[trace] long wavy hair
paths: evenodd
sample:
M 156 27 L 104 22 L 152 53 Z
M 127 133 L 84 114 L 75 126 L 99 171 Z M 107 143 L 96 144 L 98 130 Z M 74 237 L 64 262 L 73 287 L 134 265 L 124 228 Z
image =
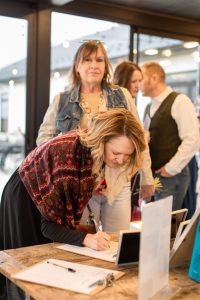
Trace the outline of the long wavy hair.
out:
M 101 176 L 104 166 L 104 148 L 106 143 L 115 138 L 122 136 L 126 136 L 132 142 L 135 147 L 135 149 L 133 153 L 128 161 L 125 165 L 125 170 L 127 175 L 131 176 L 135 174 L 141 166 L 143 157 L 142 153 L 146 147 L 146 143 L 144 131 L 140 123 L 127 109 L 118 108 L 103 112 L 95 113 L 90 122 L 88 131 L 79 131 L 80 140 L 84 146 L 91 148 L 91 153 L 93 160 L 93 174 L 96 174 L 97 176 Z
M 75 55 L 72 67 L 70 76 L 71 88 L 73 88 L 78 87 L 81 83 L 81 79 L 76 69 L 77 69 L 78 64 L 83 62 L 84 58 L 86 58 L 93 53 L 97 53 L 98 49 L 102 49 L 101 50 L 104 56 L 105 64 L 105 73 L 103 79 L 103 81 L 109 85 L 110 85 L 111 71 L 112 67 L 107 55 L 107 53 L 102 42 L 93 40 L 85 42 L 78 48 L 78 49 Z

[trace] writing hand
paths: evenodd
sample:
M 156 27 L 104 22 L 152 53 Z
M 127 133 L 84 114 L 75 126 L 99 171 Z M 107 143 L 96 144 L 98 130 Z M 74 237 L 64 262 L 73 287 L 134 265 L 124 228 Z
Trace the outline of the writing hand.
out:
M 105 250 L 109 248 L 110 246 L 110 236 L 105 232 L 98 231 L 97 233 L 93 234 L 87 234 L 83 242 L 83 245 L 88 247 L 92 249 L 100 251 L 101 250 Z

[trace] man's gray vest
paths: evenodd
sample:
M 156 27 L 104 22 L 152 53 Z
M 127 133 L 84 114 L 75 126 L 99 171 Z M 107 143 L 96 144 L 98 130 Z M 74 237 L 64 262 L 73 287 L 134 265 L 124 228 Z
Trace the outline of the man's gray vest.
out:
M 178 148 L 181 143 L 181 140 L 179 136 L 178 131 L 177 125 L 171 114 L 171 108 L 173 104 L 175 99 L 179 94 L 175 92 L 171 92 L 167 97 L 162 103 L 151 119 L 150 128 L 149 127 L 150 134 L 150 138 L 149 145 L 150 153 L 152 164 L 152 170 L 153 172 L 164 166 L 175 154 Z
M 67 133 L 66 132 L 77 128 L 82 117 L 84 113 L 79 103 L 80 103 L 80 88 L 76 88 L 71 91 L 67 91 L 60 94 L 60 98 L 57 115 L 56 120 L 56 125 L 58 130 L 63 133 Z M 112 87 L 106 86 L 103 87 L 103 92 L 107 99 L 107 105 L 108 109 L 115 108 L 126 108 L 127 110 L 127 103 L 124 95 L 120 87 L 116 86 Z

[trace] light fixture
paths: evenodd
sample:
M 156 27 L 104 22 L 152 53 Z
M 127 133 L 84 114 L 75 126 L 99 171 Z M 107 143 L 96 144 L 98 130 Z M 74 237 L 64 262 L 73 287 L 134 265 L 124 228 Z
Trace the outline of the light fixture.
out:
M 166 49 L 162 51 L 162 55 L 168 57 L 169 57 L 173 54 L 172 53 L 171 49 Z
M 13 75 L 17 75 L 18 73 L 18 71 L 15 67 L 13 70 L 12 68 L 12 73 Z
M 133 50 L 133 54 L 137 55 L 135 54 L 137 54 L 137 49 L 135 47 Z
M 64 42 L 63 40 L 62 46 L 63 44 L 63 48 L 69 48 L 70 44 L 71 43 L 67 40 L 65 40 Z
M 191 41 L 189 42 L 185 42 L 183 46 L 185 46 L 183 47 L 188 49 L 197 47 L 199 44 L 199 43 L 195 41 Z
M 58 72 L 54 72 L 54 77 L 55 79 L 59 79 L 60 77 L 60 73 Z
M 163 67 L 167 67 L 171 65 L 171 60 L 162 60 L 158 62 L 160 63 L 159 64 Z
M 155 49 L 151 48 L 153 49 L 148 49 L 143 52 L 147 55 L 153 55 L 151 56 L 158 54 L 158 50 L 156 49 Z
M 9 86 L 10 88 L 14 87 L 14 80 L 10 80 L 9 82 Z

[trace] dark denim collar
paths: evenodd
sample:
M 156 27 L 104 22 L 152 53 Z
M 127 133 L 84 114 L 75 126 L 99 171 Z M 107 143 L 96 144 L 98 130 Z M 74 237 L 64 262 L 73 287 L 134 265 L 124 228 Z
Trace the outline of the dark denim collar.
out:
M 78 86 L 74 88 L 69 92 L 70 102 L 79 102 L 80 98 L 80 93 L 81 85 L 79 84 Z M 117 88 L 118 87 L 114 88 L 112 86 L 112 88 L 105 82 L 102 83 L 102 88 L 105 95 L 108 95 L 113 93 Z

